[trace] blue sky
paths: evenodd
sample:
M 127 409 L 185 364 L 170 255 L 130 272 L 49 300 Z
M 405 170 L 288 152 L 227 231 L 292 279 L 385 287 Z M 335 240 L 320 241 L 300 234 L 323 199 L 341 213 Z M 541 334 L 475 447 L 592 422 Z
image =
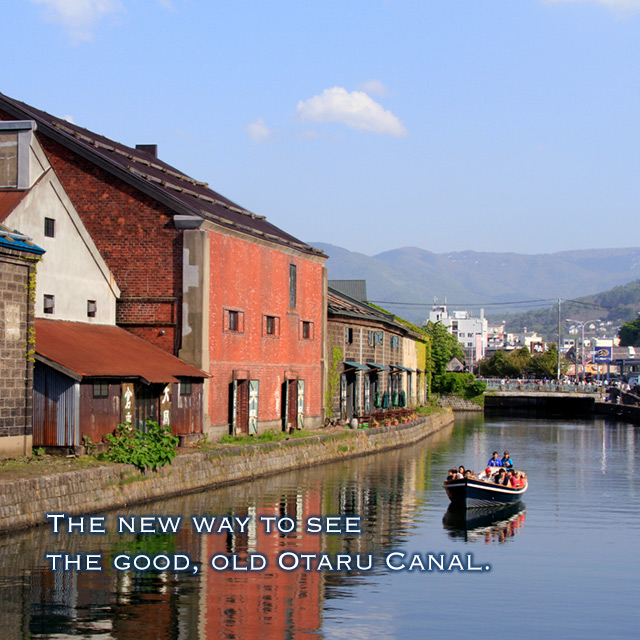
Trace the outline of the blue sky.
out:
M 468 250 L 537 253 L 583 248 L 639 246 L 640 222 L 640 0 L 258 0 L 4 0 L 0 32 L 4 50 L 0 92 L 126 144 L 156 143 L 164 160 L 305 241 L 327 242 L 370 255 L 406 245 L 437 252 Z

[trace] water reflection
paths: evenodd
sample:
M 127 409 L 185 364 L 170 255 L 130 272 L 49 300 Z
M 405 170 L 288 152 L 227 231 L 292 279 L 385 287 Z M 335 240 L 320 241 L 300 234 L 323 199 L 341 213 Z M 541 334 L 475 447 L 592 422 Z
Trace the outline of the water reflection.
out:
M 301 640 L 322 637 L 322 616 L 327 598 L 341 597 L 347 582 L 367 582 L 369 574 L 353 571 L 331 572 L 299 569 L 286 572 L 277 567 L 278 557 L 284 550 L 302 554 L 378 554 L 398 546 L 413 527 L 417 509 L 431 483 L 429 460 L 450 437 L 451 427 L 433 437 L 417 456 L 415 449 L 403 449 L 376 456 L 284 474 L 254 482 L 172 499 L 107 515 L 107 535 L 52 535 L 48 526 L 0 537 L 0 594 L 3 603 L 1 614 L 3 627 L 13 629 L 5 638 L 98 638 L 118 640 L 160 639 L 177 640 L 292 638 Z M 200 568 L 199 574 L 118 572 L 110 566 L 114 556 L 121 554 L 187 553 Z M 116 534 L 116 516 L 121 515 L 181 515 L 184 521 L 177 535 Z M 50 571 L 43 561 L 45 552 L 104 553 L 103 573 Z M 309 516 L 361 516 L 362 534 L 307 534 L 304 525 Z M 190 515 L 250 517 L 249 524 L 241 530 L 199 535 L 191 524 Z M 251 554 L 263 554 L 269 564 L 264 571 L 218 571 L 211 567 L 212 557 L 236 557 L 236 567 L 246 567 Z M 261 518 L 287 516 L 295 521 L 297 527 L 289 533 L 265 530 Z
M 245 484 L 194 494 L 107 514 L 107 535 L 52 535 L 48 526 L 0 537 L 0 637 L 9 640 L 68 638 L 128 640 L 306 639 L 355 637 L 378 638 L 409 638 L 449 633 L 454 619 L 458 636 L 495 625 L 495 612 L 476 594 L 517 575 L 521 597 L 510 600 L 510 612 L 524 640 L 562 632 L 564 638 L 605 637 L 614 616 L 619 636 L 634 637 L 639 623 L 636 600 L 637 573 L 632 562 L 640 529 L 640 479 L 635 473 L 639 456 L 635 427 L 601 420 L 564 422 L 469 417 L 420 445 L 369 457 L 272 476 Z M 442 482 L 453 463 L 481 469 L 492 451 L 508 449 L 531 480 L 526 512 L 521 503 L 487 515 L 480 512 L 450 513 Z M 491 565 L 491 572 L 428 573 L 392 572 L 383 563 L 388 552 L 464 554 L 474 545 L 475 565 Z M 281 571 L 276 560 L 282 551 L 312 554 L 371 554 L 378 560 L 372 571 Z M 109 566 L 115 554 L 140 552 L 186 553 L 201 568 L 198 574 L 116 572 Z M 114 533 L 118 515 L 179 515 L 185 519 L 177 535 L 159 536 Z M 105 570 L 101 573 L 51 572 L 45 564 L 45 552 L 103 553 Z M 335 515 L 362 517 L 362 534 L 308 534 L 302 525 L 307 517 Z M 251 517 L 246 529 L 207 535 L 197 535 L 189 520 L 191 515 Z M 209 566 L 213 555 L 234 555 L 242 565 L 255 553 L 263 554 L 270 564 L 261 572 L 215 571 Z M 268 532 L 257 522 L 261 516 L 292 517 L 298 524 L 290 533 Z M 615 592 L 602 585 L 616 584 Z
M 525 505 L 521 502 L 498 507 L 493 507 L 469 509 L 461 509 L 449 506 L 443 518 L 443 526 L 452 539 L 460 538 L 467 542 L 483 541 L 487 544 L 495 543 L 501 544 L 509 541 L 516 533 L 520 533 L 524 524 L 526 512 Z

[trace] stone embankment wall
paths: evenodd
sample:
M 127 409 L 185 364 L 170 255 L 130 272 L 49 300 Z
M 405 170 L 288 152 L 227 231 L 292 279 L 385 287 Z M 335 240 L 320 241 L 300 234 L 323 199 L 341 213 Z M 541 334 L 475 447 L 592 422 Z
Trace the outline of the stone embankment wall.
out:
M 307 438 L 276 442 L 182 453 L 175 458 L 172 464 L 153 472 L 140 473 L 134 466 L 109 464 L 101 467 L 9 482 L 0 483 L 0 531 L 24 528 L 46 522 L 46 512 L 73 514 L 97 513 L 110 509 L 217 486 L 249 480 L 253 478 L 298 468 L 379 452 L 412 444 L 451 424 L 453 420 L 452 411 L 421 418 L 410 423 L 387 427 L 314 436 Z
M 483 411 L 483 407 L 473 402 L 457 396 L 449 395 L 442 395 L 437 402 L 438 406 L 450 408 L 454 411 L 470 411 L 481 412 Z
M 551 392 L 547 393 L 535 392 L 505 392 L 494 392 L 485 394 L 485 413 L 489 414 L 493 412 L 502 413 L 512 411 L 517 413 L 524 411 L 531 414 L 548 415 L 577 414 L 593 414 L 594 406 L 598 398 L 598 394 L 586 394 Z
M 597 415 L 608 416 L 621 421 L 627 421 L 634 424 L 640 425 L 640 407 L 625 405 L 600 402 L 596 402 L 594 406 L 594 411 Z

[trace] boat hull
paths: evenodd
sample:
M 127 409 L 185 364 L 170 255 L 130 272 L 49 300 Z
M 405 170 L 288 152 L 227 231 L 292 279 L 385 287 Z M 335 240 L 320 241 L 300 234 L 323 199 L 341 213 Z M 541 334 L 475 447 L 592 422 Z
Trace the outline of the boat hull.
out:
M 452 504 L 457 507 L 474 508 L 513 504 L 520 501 L 529 485 L 516 489 L 489 482 L 485 482 L 473 479 L 462 479 L 458 480 L 446 481 L 443 485 Z

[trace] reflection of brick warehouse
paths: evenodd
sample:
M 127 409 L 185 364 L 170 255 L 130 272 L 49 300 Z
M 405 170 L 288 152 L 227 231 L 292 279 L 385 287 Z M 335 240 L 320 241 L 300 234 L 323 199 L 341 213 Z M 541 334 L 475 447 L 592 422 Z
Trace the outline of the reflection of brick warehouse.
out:
M 299 553 L 320 553 L 322 545 L 322 535 L 303 533 L 301 529 L 305 518 L 320 513 L 320 492 L 283 495 L 280 502 L 236 515 L 252 515 L 251 531 L 243 535 L 208 535 L 205 540 L 203 562 L 207 562 L 216 554 L 237 553 L 244 562 L 250 553 L 259 553 L 267 557 L 269 565 L 263 572 L 243 573 L 227 571 L 219 572 L 203 565 L 206 576 L 202 581 L 202 605 L 205 609 L 201 637 L 206 638 L 263 639 L 293 637 L 297 639 L 316 638 L 321 625 L 323 579 L 321 572 L 283 571 L 278 568 L 277 557 L 282 551 L 289 550 Z M 285 514 L 298 520 L 298 531 L 287 536 L 274 531 L 268 535 L 258 520 L 261 516 L 284 516 Z
M 74 630 L 83 629 L 89 635 L 117 640 L 141 640 L 178 637 L 197 638 L 199 600 L 197 590 L 187 578 L 169 572 L 140 574 L 133 571 L 119 572 L 110 569 L 111 559 L 118 553 L 187 553 L 192 558 L 199 558 L 202 537 L 193 532 L 191 527 L 183 526 L 175 537 L 142 535 L 131 537 L 112 536 L 104 548 L 104 571 L 99 573 L 51 571 L 47 569 L 32 572 L 28 589 L 22 591 L 26 598 L 24 610 L 29 612 L 28 619 L 24 616 L 24 624 L 30 633 L 60 633 L 64 637 L 72 637 Z M 84 548 L 81 544 L 72 545 L 71 553 L 77 553 Z M 28 635 L 24 633 L 6 638 L 22 638 Z

